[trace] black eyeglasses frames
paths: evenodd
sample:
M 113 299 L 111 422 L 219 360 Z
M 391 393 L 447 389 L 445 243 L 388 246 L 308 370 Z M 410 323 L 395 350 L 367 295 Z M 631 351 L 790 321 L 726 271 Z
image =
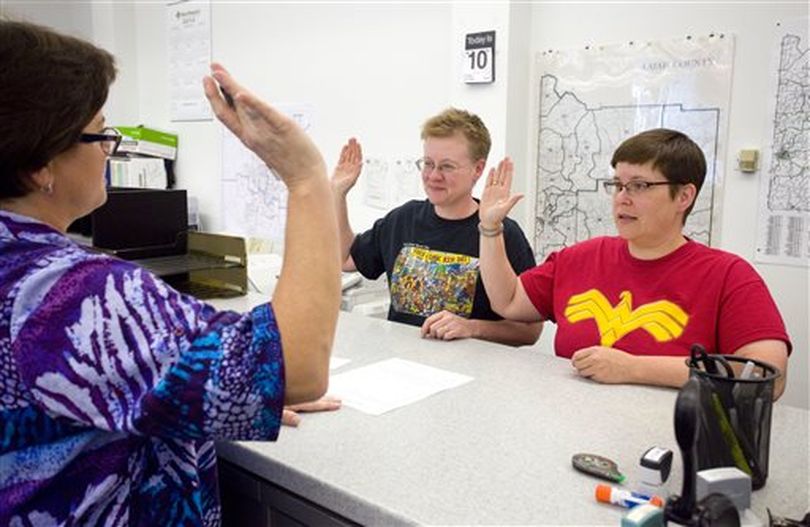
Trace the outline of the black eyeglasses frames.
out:
M 605 191 L 610 194 L 617 194 L 624 190 L 631 195 L 639 194 L 648 190 L 653 186 L 664 185 L 680 185 L 683 183 L 668 181 L 657 181 L 653 182 L 647 181 L 631 181 L 627 183 L 622 183 L 616 180 L 609 180 L 601 182 Z
M 102 149 L 107 155 L 114 155 L 116 152 L 122 140 L 122 135 L 116 128 L 108 127 L 103 129 L 100 133 L 82 133 L 80 136 L 79 142 L 84 143 L 92 143 L 99 142 Z

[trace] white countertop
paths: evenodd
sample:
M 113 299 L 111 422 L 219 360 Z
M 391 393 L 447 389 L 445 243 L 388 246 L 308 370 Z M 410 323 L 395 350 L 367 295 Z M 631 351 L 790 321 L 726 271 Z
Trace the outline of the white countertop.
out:
M 569 458 L 576 452 L 597 453 L 614 459 L 633 484 L 640 455 L 651 446 L 668 447 L 676 453 L 669 490 L 678 494 L 682 467 L 673 429 L 673 411 L 677 390 L 625 385 L 606 386 L 577 377 L 568 360 L 547 356 L 535 347 L 516 349 L 476 340 L 443 342 L 420 339 L 418 328 L 341 312 L 333 355 L 353 359 L 337 373 L 394 356 L 475 377 L 473 382 L 377 417 L 346 407 L 337 412 L 305 415 L 299 428 L 284 428 L 277 443 L 247 442 L 218 444 L 218 454 L 239 466 L 361 524 L 618 524 L 625 510 L 594 502 L 593 493 L 598 480 L 574 471 Z M 766 505 L 776 514 L 800 519 L 810 508 L 808 445 L 808 411 L 776 403 L 774 410 L 769 475 L 766 486 L 753 494 L 754 509 L 763 521 L 767 521 Z M 265 299 L 256 295 L 216 303 L 220 306 L 244 310 Z

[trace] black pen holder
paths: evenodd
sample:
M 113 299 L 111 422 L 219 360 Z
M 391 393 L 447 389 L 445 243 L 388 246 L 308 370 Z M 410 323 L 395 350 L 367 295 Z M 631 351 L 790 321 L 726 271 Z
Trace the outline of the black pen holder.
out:
M 774 384 L 780 373 L 776 368 L 764 362 L 728 355 L 705 355 L 698 357 L 693 355 L 687 362 L 691 377 L 697 378 L 700 384 L 700 420 L 697 444 L 697 470 L 721 467 L 736 467 L 751 476 L 753 490 L 764 487 L 768 473 L 769 453 Z

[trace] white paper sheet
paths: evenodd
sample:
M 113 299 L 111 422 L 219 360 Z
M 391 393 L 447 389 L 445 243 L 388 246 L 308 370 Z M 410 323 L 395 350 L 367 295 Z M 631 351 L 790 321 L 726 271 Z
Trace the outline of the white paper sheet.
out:
M 387 160 L 379 158 L 367 158 L 362 169 L 362 176 L 365 188 L 364 204 L 378 209 L 385 210 L 390 207 L 391 201 L 389 194 L 389 172 Z
M 420 171 L 417 167 L 415 158 L 399 158 L 394 163 L 393 176 L 394 180 L 391 184 L 396 190 L 396 198 L 393 205 L 398 205 L 413 199 L 424 199 L 425 195 L 423 189 Z
M 401 359 L 392 358 L 336 375 L 330 379 L 329 394 L 340 398 L 345 405 L 373 415 L 380 415 L 389 411 L 421 400 L 439 392 L 460 386 L 474 379 L 471 377 Z
M 286 186 L 255 153 L 251 151 L 225 127 L 222 127 L 222 213 L 224 230 L 229 233 L 260 238 L 277 242 L 283 242 L 286 223 L 288 192 Z M 311 136 L 314 117 L 314 107 L 307 103 L 273 103 L 273 107 L 292 119 Z
M 330 363 L 329 367 L 330 371 L 335 370 L 347 364 L 352 361 L 350 359 L 332 356 L 330 359 Z
M 759 210 L 755 262 L 809 267 L 810 262 L 810 120 L 807 116 L 806 106 L 810 91 L 810 79 L 807 74 L 810 54 L 807 36 L 807 19 L 782 20 L 777 29 L 772 54 L 767 97 L 767 147 L 763 149 L 760 180 Z
M 169 78 L 170 86 L 170 112 L 172 121 L 210 120 L 213 116 L 203 90 L 202 79 L 208 73 L 211 60 L 211 9 L 209 0 L 177 1 L 167 5 Z

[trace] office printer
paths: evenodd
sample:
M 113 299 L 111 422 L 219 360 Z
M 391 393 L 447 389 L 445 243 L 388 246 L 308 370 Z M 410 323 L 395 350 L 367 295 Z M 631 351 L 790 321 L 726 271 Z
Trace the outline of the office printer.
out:
M 94 248 L 133 262 L 149 270 L 180 291 L 194 295 L 201 299 L 239 296 L 247 293 L 247 255 L 246 244 L 243 238 L 188 230 L 187 199 L 185 190 L 167 190 L 113 187 L 109 189 L 107 202 L 86 217 L 78 220 L 68 230 L 88 236 Z

